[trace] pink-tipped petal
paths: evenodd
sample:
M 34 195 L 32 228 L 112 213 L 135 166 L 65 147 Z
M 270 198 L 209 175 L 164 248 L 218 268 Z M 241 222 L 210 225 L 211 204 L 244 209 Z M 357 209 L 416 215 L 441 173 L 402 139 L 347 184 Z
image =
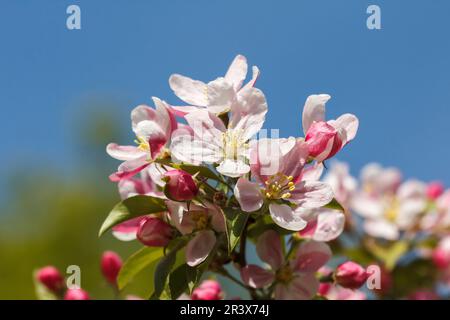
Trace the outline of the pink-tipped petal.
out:
M 106 150 L 109 155 L 114 158 L 118 160 L 125 161 L 132 160 L 141 157 L 146 153 L 135 146 L 122 146 L 115 143 L 110 143 L 109 145 L 108 143 Z
M 333 198 L 334 194 L 330 186 L 324 182 L 316 181 L 304 181 L 294 186 L 296 187 L 291 193 L 291 197 L 289 200 L 297 204 L 301 207 L 306 209 L 310 209 L 319 208 L 324 206 L 330 202 Z

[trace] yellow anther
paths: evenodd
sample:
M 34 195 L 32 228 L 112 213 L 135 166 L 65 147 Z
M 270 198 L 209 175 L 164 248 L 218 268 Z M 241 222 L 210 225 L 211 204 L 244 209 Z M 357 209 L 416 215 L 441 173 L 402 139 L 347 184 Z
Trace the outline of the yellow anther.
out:
M 291 197 L 291 193 L 285 193 L 281 195 L 282 200 L 283 199 L 287 199 Z

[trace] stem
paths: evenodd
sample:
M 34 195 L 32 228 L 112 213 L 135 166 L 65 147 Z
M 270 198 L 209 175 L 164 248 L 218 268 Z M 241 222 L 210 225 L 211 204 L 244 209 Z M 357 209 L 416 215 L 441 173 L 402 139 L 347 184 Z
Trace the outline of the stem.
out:
M 241 282 L 235 277 L 228 272 L 225 268 L 221 267 L 221 268 L 217 270 L 218 273 L 232 281 L 242 287 L 247 290 L 249 289 L 246 285 Z

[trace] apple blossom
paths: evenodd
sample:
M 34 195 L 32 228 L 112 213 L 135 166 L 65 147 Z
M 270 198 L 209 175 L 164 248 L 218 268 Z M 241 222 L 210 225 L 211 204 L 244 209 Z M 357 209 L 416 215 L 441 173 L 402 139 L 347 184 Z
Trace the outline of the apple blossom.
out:
M 356 193 L 352 200 L 351 206 L 355 212 L 365 218 L 364 225 L 365 231 L 372 236 L 383 238 L 389 240 L 397 240 L 400 236 L 400 232 L 415 227 L 420 221 L 420 215 L 426 208 L 426 187 L 424 183 L 416 180 L 409 180 L 403 183 L 399 187 L 399 174 L 393 169 L 382 169 L 371 164 L 370 167 L 363 168 L 362 179 L 362 190 Z
M 113 285 L 116 285 L 117 276 L 122 266 L 122 260 L 118 254 L 114 252 L 110 251 L 107 251 L 103 253 L 101 260 L 101 270 L 103 274 L 103 275 L 108 282 Z
M 307 98 L 303 109 L 302 124 L 310 156 L 320 162 L 321 162 L 333 156 L 349 142 L 355 138 L 359 123 L 358 119 L 353 114 L 345 114 L 336 119 L 325 122 L 325 105 L 331 96 L 324 94 L 312 95 Z
M 38 270 L 36 276 L 38 281 L 45 285 L 49 290 L 53 292 L 58 293 L 63 289 L 65 285 L 63 276 L 61 274 L 58 269 L 53 266 L 47 266 Z
M 259 258 L 270 266 L 270 271 L 255 265 L 250 264 L 241 269 L 241 277 L 245 284 L 253 288 L 262 288 L 275 283 L 274 290 L 275 299 L 285 300 L 290 299 L 302 300 L 312 298 L 317 292 L 319 288 L 319 282 L 315 276 L 315 272 L 321 268 L 331 257 L 331 251 L 327 245 L 321 242 L 309 241 L 301 244 L 294 259 L 290 261 L 286 261 L 282 252 L 281 243 L 279 236 L 275 231 L 269 230 L 259 236 L 256 248 Z
M 173 229 L 170 225 L 159 218 L 154 216 L 145 216 L 140 220 L 139 225 L 137 232 L 137 239 L 143 244 L 147 246 L 156 247 L 163 247 L 168 245 L 170 241 L 173 237 Z
M 156 109 L 143 105 L 137 107 L 131 112 L 132 128 L 137 138 L 136 142 L 137 146 L 121 146 L 114 143 L 107 144 L 107 151 L 110 156 L 118 160 L 124 161 L 119 167 L 116 173 L 112 174 L 109 178 L 113 181 L 118 181 L 129 178 L 146 168 L 155 159 L 166 156 L 172 132 L 177 129 L 177 123 L 167 103 L 153 96 L 153 99 Z
M 231 112 L 232 116 L 227 127 L 224 124 L 216 115 L 204 110 L 197 110 L 186 115 L 185 118 L 194 133 L 181 129 L 176 132 L 172 138 L 171 149 L 172 157 L 179 161 L 195 164 L 208 163 L 206 164 L 218 163 L 216 170 L 220 173 L 230 177 L 239 177 L 249 172 L 251 167 L 248 165 L 249 155 L 249 147 L 248 142 L 261 128 L 263 124 L 267 110 L 267 104 L 263 93 L 259 90 L 255 88 L 246 88 L 237 98 L 236 102 L 231 107 Z
M 174 170 L 170 170 L 163 174 L 166 181 L 166 187 L 165 185 L 166 194 L 171 200 L 180 201 L 185 201 L 192 200 L 196 196 L 198 192 L 198 188 L 192 176 L 188 173 L 179 169 Z
M 169 214 L 172 222 L 182 235 L 193 235 L 186 247 L 186 261 L 189 266 L 196 266 L 203 262 L 207 257 L 216 244 L 216 233 L 220 233 L 225 231 L 225 223 L 223 214 L 221 208 L 206 202 L 204 206 L 192 204 L 189 207 L 185 204 L 177 202 L 168 202 Z
M 192 106 L 172 107 L 182 116 L 199 108 L 205 108 L 210 112 L 217 114 L 221 114 L 230 111 L 231 107 L 239 97 L 245 89 L 253 87 L 259 75 L 259 70 L 255 65 L 253 68 L 253 78 L 243 87 L 243 83 L 247 75 L 247 61 L 245 57 L 241 55 L 237 55 L 231 64 L 225 76 L 212 81 L 206 84 L 200 81 L 191 79 L 182 75 L 176 74 L 171 75 L 169 79 L 169 85 L 174 92 L 179 98 Z
M 305 166 L 308 156 L 308 147 L 304 141 L 292 139 L 275 141 L 275 140 L 259 140 L 250 151 L 254 160 L 251 166 L 252 175 L 259 183 L 253 182 L 241 177 L 236 184 L 234 193 L 243 211 L 250 212 L 258 210 L 262 207 L 265 201 L 269 203 L 269 212 L 274 222 L 285 229 L 296 231 L 301 230 L 306 227 L 307 223 L 302 216 L 304 209 L 312 209 L 321 207 L 329 203 L 333 197 L 333 193 L 330 187 L 322 182 L 305 179 Z M 273 149 L 269 153 L 268 148 Z

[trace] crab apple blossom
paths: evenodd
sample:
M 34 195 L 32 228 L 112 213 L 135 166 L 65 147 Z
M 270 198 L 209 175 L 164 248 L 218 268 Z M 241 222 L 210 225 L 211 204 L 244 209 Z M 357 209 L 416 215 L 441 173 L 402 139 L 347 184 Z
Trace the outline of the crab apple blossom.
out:
M 170 75 L 169 84 L 175 95 L 189 105 L 172 106 L 157 98 L 153 98 L 155 108 L 140 106 L 131 111 L 132 128 L 137 138 L 137 146 L 108 145 L 107 152 L 113 157 L 124 162 L 110 179 L 117 183 L 122 201 L 113 208 L 100 228 L 100 236 L 110 230 L 120 240 L 137 239 L 145 248 L 130 256 L 123 266 L 132 274 L 149 259 L 155 266 L 153 299 L 165 298 L 203 300 L 224 299 L 224 294 L 219 283 L 212 280 L 200 282 L 206 273 L 217 274 L 238 284 L 247 289 L 252 299 L 312 299 L 318 292 L 324 295 L 336 291 L 336 286 L 318 281 L 332 281 L 331 273 L 326 280 L 318 272 L 332 256 L 331 249 L 325 242 L 342 251 L 338 238 L 344 231 L 347 212 L 357 186 L 344 165 L 332 169 L 327 177 L 328 182 L 320 181 L 325 166 L 323 162 L 333 156 L 355 137 L 358 127 L 358 118 L 348 113 L 335 120 L 325 121 L 325 103 L 329 100 L 329 95 L 314 95 L 307 98 L 302 119 L 305 137 L 260 138 L 268 107 L 265 94 L 254 86 L 260 70 L 254 66 L 252 79 L 245 84 L 248 66 L 245 56 L 237 55 L 225 75 L 209 82 L 194 80 L 178 74 Z M 247 251 L 255 244 L 258 257 L 270 267 L 266 268 L 249 263 Z M 236 278 L 231 271 L 232 266 L 240 272 L 241 279 Z M 181 118 L 179 124 L 175 117 Z
M 274 230 L 268 230 L 259 237 L 256 247 L 259 258 L 270 266 L 270 271 L 255 265 L 250 264 L 241 269 L 241 277 L 245 284 L 253 288 L 262 288 L 270 285 L 274 282 L 274 293 L 275 299 L 286 300 L 293 299 L 298 300 L 310 299 L 316 294 L 319 288 L 319 282 L 315 276 L 315 272 L 321 268 L 331 257 L 331 251 L 325 243 L 312 241 L 302 243 L 298 249 L 294 259 L 286 261 L 282 252 L 281 241 L 279 236 Z
M 101 270 L 106 280 L 111 284 L 116 285 L 116 283 L 117 277 L 122 266 L 122 260 L 118 254 L 112 251 L 107 251 L 103 253 L 101 260 Z
M 223 214 L 221 209 L 213 204 L 207 203 L 204 205 L 199 205 L 191 204 L 189 207 L 182 203 L 169 202 L 168 205 L 170 217 L 172 222 L 182 235 L 193 235 L 186 247 L 186 263 L 191 267 L 199 265 L 206 259 L 216 243 L 216 233 L 220 233 L 225 232 L 225 223 Z
M 364 227 L 365 231 L 372 236 L 386 239 L 387 240 L 395 240 L 399 238 L 401 231 L 411 229 L 420 223 L 420 215 L 426 208 L 426 187 L 424 183 L 416 180 L 409 180 L 404 182 L 399 185 L 399 176 L 394 169 L 383 169 L 371 165 L 363 170 L 362 190 L 356 193 L 352 200 L 352 209 L 358 214 L 365 218 Z
M 336 268 L 335 275 L 335 279 L 338 284 L 345 288 L 354 289 L 360 288 L 364 284 L 368 277 L 368 275 L 366 271 L 363 267 L 356 263 L 352 261 L 348 261 L 340 265 Z
M 61 274 L 58 269 L 53 266 L 47 266 L 38 270 L 36 276 L 38 281 L 46 286 L 50 291 L 58 293 L 59 292 L 63 289 L 65 285 L 63 276 Z
M 191 295 L 192 300 L 219 300 L 223 299 L 223 292 L 219 282 L 218 282 L 214 280 L 206 280 L 201 283 L 199 287 L 198 287 L 193 291 L 192 296 Z
M 306 169 L 305 165 L 308 157 L 308 148 L 305 142 L 299 139 L 275 140 L 264 139 L 254 143 L 251 153 L 253 159 L 250 171 L 257 182 L 253 182 L 241 177 L 236 184 L 234 193 L 243 211 L 250 212 L 259 210 L 265 202 L 269 204 L 269 212 L 274 222 L 283 228 L 290 230 L 297 231 L 304 229 L 308 223 L 302 217 L 303 210 L 319 208 L 329 203 L 333 197 L 332 189 L 325 183 L 308 179 L 309 174 L 308 170 L 315 170 L 314 168 Z
M 181 116 L 201 108 L 205 108 L 210 112 L 217 114 L 221 114 L 230 111 L 231 107 L 235 102 L 242 95 L 244 90 L 253 87 L 259 75 L 259 70 L 255 65 L 253 68 L 253 78 L 243 87 L 243 83 L 247 75 L 247 61 L 245 57 L 241 55 L 237 55 L 234 59 L 224 77 L 220 77 L 208 83 L 204 83 L 178 74 L 171 75 L 169 79 L 169 84 L 174 93 L 182 100 L 192 106 L 173 107 Z
M 64 297 L 64 300 L 90 300 L 89 294 L 84 290 L 82 289 L 68 289 Z
M 343 148 L 347 143 L 355 138 L 359 124 L 357 117 L 351 114 L 345 114 L 334 120 L 325 121 L 325 105 L 331 96 L 324 94 L 319 95 L 312 95 L 307 98 L 303 109 L 302 124 L 305 135 L 305 140 L 308 146 L 310 156 L 320 162 L 330 158 Z
M 107 151 L 110 156 L 118 160 L 124 161 L 119 167 L 116 173 L 112 174 L 109 178 L 113 181 L 118 181 L 129 178 L 146 168 L 154 159 L 166 157 L 169 144 L 172 132 L 177 129 L 177 123 L 169 105 L 160 99 L 153 97 L 153 101 L 156 107 L 156 109 L 143 105 L 137 107 L 131 112 L 132 128 L 137 138 L 136 141 L 137 146 L 123 146 L 113 143 L 108 144 Z
M 168 245 L 170 241 L 173 237 L 173 228 L 167 223 L 158 217 L 152 216 L 147 216 L 140 219 L 139 226 L 137 232 L 137 239 L 143 244 L 147 246 L 156 247 L 163 247 Z
M 166 194 L 171 200 L 180 201 L 185 201 L 192 200 L 196 196 L 198 192 L 198 188 L 192 176 L 188 173 L 184 171 L 179 169 L 171 170 L 164 173 L 163 178 L 166 182 L 165 189 L 166 187 Z
M 263 124 L 267 110 L 267 104 L 263 93 L 259 90 L 255 88 L 245 88 L 231 107 L 231 118 L 227 127 L 221 119 L 212 113 L 204 110 L 198 110 L 190 113 L 185 116 L 186 120 L 194 134 L 187 130 L 181 129 L 173 134 L 171 146 L 172 157 L 179 161 L 195 164 L 205 163 L 209 164 L 218 163 L 216 170 L 223 175 L 231 177 L 239 177 L 249 172 L 251 167 L 247 164 L 249 157 L 249 145 L 248 141 L 260 130 Z

